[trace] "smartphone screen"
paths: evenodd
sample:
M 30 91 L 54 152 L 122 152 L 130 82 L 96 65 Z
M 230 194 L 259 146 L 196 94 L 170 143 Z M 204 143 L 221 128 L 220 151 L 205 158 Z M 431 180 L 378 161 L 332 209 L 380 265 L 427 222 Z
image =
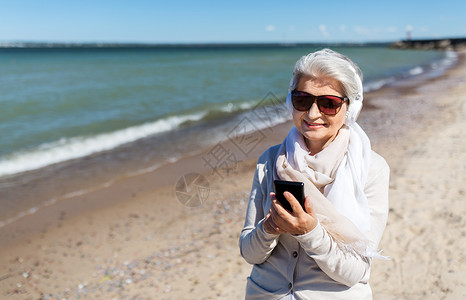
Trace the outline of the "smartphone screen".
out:
M 283 194 L 286 190 L 287 191 L 294 195 L 294 196 L 298 201 L 304 209 L 304 183 L 302 182 L 287 181 L 279 180 L 274 180 L 275 193 L 277 199 L 281 204 L 284 208 L 291 212 L 293 211 L 288 201 Z

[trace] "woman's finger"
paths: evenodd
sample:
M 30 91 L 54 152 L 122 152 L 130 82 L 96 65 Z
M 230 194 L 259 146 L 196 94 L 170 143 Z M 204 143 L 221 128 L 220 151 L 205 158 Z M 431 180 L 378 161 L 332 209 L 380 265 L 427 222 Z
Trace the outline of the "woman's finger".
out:
M 294 196 L 294 195 L 289 192 L 285 192 L 284 195 L 288 202 L 289 202 L 294 214 L 297 215 L 305 211 L 303 209 L 300 204 L 298 201 Z
M 309 196 L 308 196 L 306 197 L 305 198 L 305 203 L 304 201 L 306 212 L 306 213 L 311 214 L 309 215 L 314 216 L 314 209 Z
M 273 221 L 273 217 L 271 220 L 271 224 L 270 224 L 273 229 L 278 232 L 280 231 L 280 227 Z

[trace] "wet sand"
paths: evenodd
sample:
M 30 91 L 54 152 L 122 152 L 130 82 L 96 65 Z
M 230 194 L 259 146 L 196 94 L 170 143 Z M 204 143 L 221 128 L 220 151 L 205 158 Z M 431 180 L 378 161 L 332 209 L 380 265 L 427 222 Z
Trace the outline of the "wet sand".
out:
M 242 226 L 257 156 L 270 146 L 281 142 L 293 124 L 289 123 L 265 129 L 246 139 L 225 143 L 146 174 L 130 177 L 117 178 L 109 185 L 89 193 L 61 200 L 0 229 L 0 298 L 11 299 L 239 299 L 243 298 L 246 280 L 251 268 L 239 255 L 238 239 Z M 387 87 L 366 95 L 366 106 L 360 117 L 360 123 L 370 137 L 375 151 L 385 157 L 391 168 L 389 221 L 380 246 L 392 261 L 374 261 L 371 278 L 374 299 L 460 299 L 466 297 L 465 275 L 466 207 L 464 203 L 465 191 L 466 145 L 464 139 L 466 104 L 466 63 L 462 53 L 459 65 L 438 78 Z M 181 176 L 193 172 L 201 172 L 208 183 L 208 195 L 201 196 L 202 206 L 189 208 L 176 198 L 176 182 Z M 229 167 L 213 170 L 206 162 L 222 148 L 232 154 Z M 242 148 L 235 145 L 246 141 Z

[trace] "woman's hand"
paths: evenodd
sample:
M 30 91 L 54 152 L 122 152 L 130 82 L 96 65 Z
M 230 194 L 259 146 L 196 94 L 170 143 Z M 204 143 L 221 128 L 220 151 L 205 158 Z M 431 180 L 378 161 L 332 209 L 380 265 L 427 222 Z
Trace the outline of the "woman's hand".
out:
M 302 235 L 314 229 L 317 224 L 317 219 L 310 201 L 309 197 L 305 197 L 305 207 L 306 211 L 304 211 L 300 204 L 292 194 L 285 191 L 284 195 L 290 204 L 293 210 L 292 213 L 286 210 L 278 201 L 275 196 L 275 192 L 270 194 L 272 202 L 271 209 L 264 222 L 264 228 L 266 232 L 278 234 L 287 232 L 294 235 Z
M 278 227 L 274 222 L 272 219 L 271 214 L 272 214 L 272 210 L 271 209 L 267 215 L 266 215 L 264 223 L 263 222 L 264 229 L 267 233 L 272 234 L 281 234 L 286 232 Z

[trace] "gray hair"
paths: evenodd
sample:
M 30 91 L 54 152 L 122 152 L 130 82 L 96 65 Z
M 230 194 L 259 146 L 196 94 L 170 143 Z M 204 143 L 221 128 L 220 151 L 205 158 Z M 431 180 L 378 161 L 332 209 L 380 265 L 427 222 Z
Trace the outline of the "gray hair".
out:
M 324 77 L 332 78 L 338 81 L 342 87 L 344 96 L 348 97 L 351 105 L 356 100 L 362 101 L 362 73 L 359 67 L 347 57 L 330 49 L 323 49 L 319 51 L 314 52 L 300 58 L 297 62 L 294 69 L 292 79 L 290 83 L 290 91 L 294 90 L 297 86 L 301 77 L 304 76 L 310 76 L 315 78 Z

